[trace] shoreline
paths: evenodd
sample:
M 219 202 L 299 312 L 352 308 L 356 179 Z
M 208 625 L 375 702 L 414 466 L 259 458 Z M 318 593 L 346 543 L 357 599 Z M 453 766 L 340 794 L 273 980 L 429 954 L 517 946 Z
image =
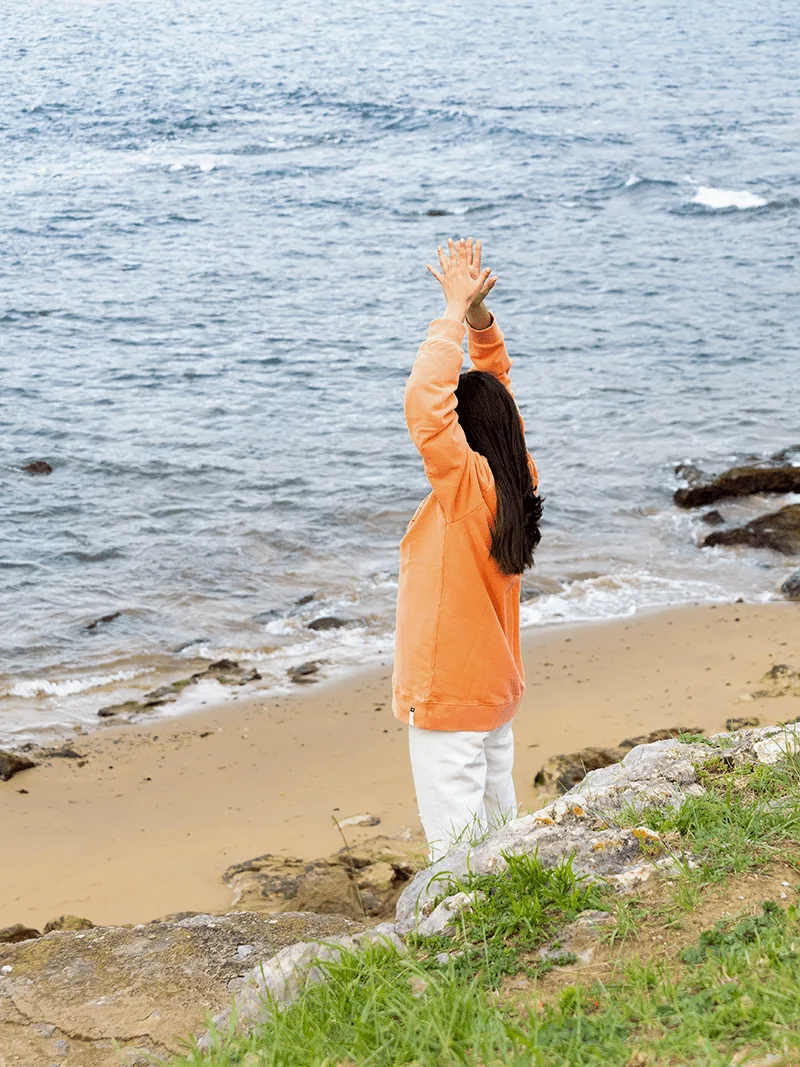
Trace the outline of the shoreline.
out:
M 381 817 L 380 827 L 347 829 L 348 841 L 419 829 L 403 726 L 391 717 L 390 663 L 310 686 L 284 697 L 249 696 L 178 717 L 111 726 L 72 738 L 85 763 L 56 758 L 0 784 L 5 809 L 0 838 L 7 874 L 0 885 L 0 927 L 21 921 L 37 927 L 62 912 L 82 915 L 99 924 L 143 922 L 177 911 L 227 911 L 232 895 L 220 878 L 226 867 L 266 852 L 312 859 L 335 852 L 342 843 L 333 819 L 368 813 Z M 528 685 L 515 726 L 517 743 L 516 782 L 522 810 L 536 806 L 535 773 L 549 757 L 591 746 L 614 746 L 627 737 L 673 726 L 702 727 L 708 734 L 724 730 L 727 717 L 756 715 L 764 725 L 793 718 L 800 710 L 792 698 L 736 702 L 773 664 L 795 660 L 800 646 L 800 613 L 791 602 L 724 604 L 672 608 L 606 622 L 531 629 L 521 633 Z

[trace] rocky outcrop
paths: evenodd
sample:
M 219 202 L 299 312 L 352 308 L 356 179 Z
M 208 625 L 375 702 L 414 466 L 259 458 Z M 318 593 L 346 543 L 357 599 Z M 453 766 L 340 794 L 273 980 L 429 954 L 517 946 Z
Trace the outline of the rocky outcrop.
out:
M 235 1017 L 237 1032 L 246 1032 L 258 1025 L 267 1022 L 275 1006 L 288 1006 L 310 985 L 323 980 L 325 973 L 322 964 L 341 960 L 343 953 L 356 953 L 369 945 L 382 944 L 401 952 L 405 950 L 391 923 L 386 923 L 354 935 L 330 938 L 323 942 L 301 942 L 285 949 L 272 958 L 256 965 L 245 978 L 236 996 L 233 1007 L 224 1010 L 214 1017 L 215 1028 L 226 1030 Z M 200 1048 L 209 1048 L 210 1042 L 206 1036 L 199 1041 Z
M 781 593 L 789 600 L 794 601 L 800 601 L 800 569 L 788 577 L 782 584 L 780 588 Z
M 301 859 L 267 854 L 232 866 L 224 872 L 223 879 L 233 890 L 233 907 L 272 914 L 292 910 L 344 915 L 354 919 L 391 917 L 400 892 L 420 866 L 420 860 L 413 855 L 400 850 L 391 838 L 380 837 L 344 849 L 327 858 L 309 862 Z
M 751 465 L 732 468 L 711 481 L 704 484 L 696 481 L 685 488 L 678 489 L 674 495 L 674 500 L 677 505 L 684 508 L 692 508 L 710 505 L 719 500 L 764 493 L 773 494 L 782 494 L 800 492 L 800 466 L 796 466 L 784 464 L 771 466 Z
M 55 1063 L 84 1067 L 150 1063 L 148 1056 L 166 1056 L 178 1049 L 187 1031 L 198 1030 L 209 1011 L 222 1028 L 232 1022 L 231 996 L 238 1028 L 245 1030 L 264 1022 L 275 1007 L 290 1004 L 311 983 L 325 979 L 324 963 L 378 942 L 402 953 L 402 934 L 447 934 L 476 902 L 476 893 L 449 888 L 454 880 L 477 874 L 503 875 L 509 855 L 535 853 L 547 868 L 571 858 L 575 872 L 626 892 L 681 860 L 691 865 L 693 858 L 666 851 L 658 834 L 646 825 L 620 827 L 619 813 L 658 807 L 677 806 L 688 797 L 703 795 L 697 770 L 712 760 L 730 765 L 774 764 L 800 751 L 800 724 L 732 732 L 704 741 L 662 740 L 631 748 L 620 762 L 591 771 L 575 788 L 538 811 L 510 822 L 474 845 L 461 844 L 407 884 L 397 905 L 396 921 L 369 929 L 340 916 L 239 912 L 220 916 L 200 915 L 132 927 L 57 931 L 0 946 L 0 1065 L 48 1067 Z M 282 873 L 272 856 L 229 869 L 228 883 L 246 889 L 236 878 L 249 874 L 264 878 L 249 885 L 265 903 L 287 903 L 287 893 L 299 893 L 304 876 L 322 866 L 293 861 Z M 379 839 L 338 853 L 324 864 L 349 871 L 358 884 L 383 864 L 389 872 L 392 841 Z M 581 959 L 609 917 L 596 911 L 581 915 L 541 952 L 553 960 L 568 951 Z M 780 665 L 769 672 L 776 686 L 787 692 L 800 680 L 795 669 Z
M 0 781 L 9 781 L 13 776 L 22 771 L 36 766 L 35 762 L 24 756 L 8 751 L 0 751 Z
M 703 542 L 704 547 L 741 544 L 759 548 L 768 548 L 786 555 L 800 554 L 800 503 L 784 506 L 778 511 L 755 519 L 743 526 L 723 531 L 716 531 L 708 535 Z
M 238 662 L 226 659 L 222 659 L 211 664 L 206 668 L 185 679 L 181 679 L 145 694 L 140 701 L 132 700 L 116 705 L 99 708 L 98 717 L 107 718 L 142 713 L 175 701 L 186 688 L 200 681 L 212 679 L 224 685 L 238 686 L 262 679 L 256 668 L 247 668 L 240 666 Z
M 565 793 L 582 780 L 589 771 L 608 766 L 622 760 L 628 750 L 638 745 L 645 744 L 689 734 L 699 735 L 703 733 L 703 728 L 694 728 L 677 726 L 653 731 L 648 734 L 625 739 L 616 747 L 606 748 L 590 746 L 574 753 L 556 755 L 547 761 L 534 777 L 534 785 L 557 789 Z
M 0 1063 L 5 1067 L 49 1067 L 59 1063 L 75 1067 L 106 1067 L 152 1063 L 148 1056 L 164 1056 L 180 1050 L 188 1032 L 202 1029 L 206 1016 L 227 1008 L 258 960 L 271 960 L 291 945 L 357 936 L 364 927 L 340 917 L 288 914 L 270 917 L 241 913 L 220 916 L 200 915 L 174 923 L 162 922 L 132 927 L 104 927 L 75 932 L 62 931 L 14 944 L 0 944 Z
M 625 750 L 621 748 L 588 747 L 574 753 L 557 755 L 548 760 L 535 776 L 534 784 L 538 786 L 555 787 L 564 793 L 582 780 L 589 771 L 616 763 L 624 757 Z
M 705 731 L 703 727 L 676 726 L 668 728 L 657 729 L 646 734 L 624 739 L 619 743 L 619 747 L 626 751 L 639 745 L 650 744 L 657 741 L 674 739 L 683 736 L 689 736 L 698 737 L 703 735 Z
M 660 838 L 645 825 L 631 829 L 614 825 L 619 812 L 668 806 L 677 807 L 688 797 L 702 795 L 703 791 L 696 769 L 709 761 L 722 759 L 731 763 L 773 763 L 800 749 L 800 724 L 723 734 L 723 748 L 714 742 L 665 740 L 632 748 L 619 763 L 592 771 L 569 792 L 538 811 L 515 820 L 498 829 L 476 844 L 461 843 L 438 861 L 418 874 L 403 892 L 397 905 L 396 928 L 401 935 L 418 929 L 435 910 L 448 911 L 446 885 L 475 874 L 503 874 L 509 855 L 537 853 L 545 867 L 553 867 L 571 857 L 574 871 L 594 880 L 602 880 L 623 892 L 635 887 L 661 868 L 670 868 L 675 858 L 660 854 Z

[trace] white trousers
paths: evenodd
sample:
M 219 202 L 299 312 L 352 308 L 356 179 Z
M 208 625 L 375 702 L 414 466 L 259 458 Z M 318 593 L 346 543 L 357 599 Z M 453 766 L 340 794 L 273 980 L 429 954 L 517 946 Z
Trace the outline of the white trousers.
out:
M 435 731 L 409 726 L 409 742 L 412 770 L 421 820 L 430 849 L 431 862 L 444 855 L 455 841 L 478 838 L 490 828 L 500 825 L 518 813 L 512 775 L 514 754 L 512 722 L 490 731 Z

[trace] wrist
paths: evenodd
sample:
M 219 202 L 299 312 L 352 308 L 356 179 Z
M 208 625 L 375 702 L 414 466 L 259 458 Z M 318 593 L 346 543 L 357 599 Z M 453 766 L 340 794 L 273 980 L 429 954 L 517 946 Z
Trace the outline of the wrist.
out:
M 445 311 L 441 317 L 463 323 L 468 309 L 468 305 L 461 302 L 448 302 Z
M 468 307 L 466 318 L 468 325 L 474 329 L 479 331 L 487 329 L 492 323 L 493 319 L 492 315 L 481 300 L 480 305 Z

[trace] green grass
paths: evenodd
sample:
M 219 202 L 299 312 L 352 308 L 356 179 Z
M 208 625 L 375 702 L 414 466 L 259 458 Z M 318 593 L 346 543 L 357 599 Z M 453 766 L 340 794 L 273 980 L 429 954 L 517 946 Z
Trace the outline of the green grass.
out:
M 465 982 L 452 963 L 432 973 L 410 956 L 403 956 L 393 949 L 373 946 L 360 955 L 346 955 L 341 961 L 325 965 L 328 980 L 308 987 L 300 1001 L 246 1038 L 218 1039 L 217 1048 L 204 1055 L 197 1054 L 175 1063 L 221 1067 L 242 1064 L 246 1067 L 303 1067 L 341 1064 L 376 1067 L 400 1064 L 438 1065 L 507 1063 L 514 1050 L 510 1029 L 513 1025 L 487 997 L 478 980 Z
M 413 958 L 379 946 L 326 966 L 328 981 L 311 986 L 299 1002 L 245 1038 L 220 1036 L 214 1049 L 178 1060 L 174 1064 L 213 1067 L 342 1067 L 411 1067 L 487 1067 L 494 1064 L 587 1067 L 628 1067 L 632 1065 L 694 1065 L 702 1067 L 729 1066 L 733 1052 L 787 1050 L 800 1056 L 800 932 L 794 905 L 786 912 L 776 905 L 765 905 L 762 916 L 717 924 L 676 965 L 630 962 L 615 981 L 586 988 L 568 986 L 553 1004 L 539 1009 L 531 998 L 521 1006 L 498 1002 L 477 977 L 467 983 L 451 961 L 434 973 Z
M 530 1018 L 529 1048 L 534 1054 L 529 1062 L 537 1064 L 569 1064 L 578 1067 L 622 1067 L 629 1064 L 682 1065 L 690 1063 L 699 1067 L 728 1067 L 735 1052 L 742 1050 L 758 1054 L 781 1049 L 800 1057 L 800 933 L 795 906 L 786 913 L 776 905 L 765 905 L 762 917 L 718 924 L 713 931 L 703 934 L 696 949 L 684 952 L 683 964 L 671 967 L 636 962 L 628 965 L 619 981 L 585 990 L 573 985 L 562 993 L 557 1004 Z
M 540 976 L 553 967 L 554 961 L 541 961 L 534 952 L 550 941 L 556 930 L 575 919 L 581 911 L 609 907 L 610 894 L 607 890 L 576 875 L 569 860 L 551 869 L 544 869 L 536 854 L 505 857 L 509 867 L 503 876 L 476 875 L 449 884 L 447 895 L 460 891 L 476 894 L 474 906 L 460 914 L 454 936 L 425 937 L 411 936 L 407 942 L 423 963 L 434 959 L 441 951 L 453 954 L 454 973 L 468 981 L 476 974 L 488 988 L 495 989 L 505 975 L 523 973 Z
M 472 876 L 447 886 L 447 894 L 461 890 L 478 894 L 474 908 L 461 914 L 454 937 L 409 938 L 407 955 L 382 945 L 326 965 L 327 981 L 310 986 L 296 1003 L 248 1036 L 217 1035 L 213 1049 L 175 1061 L 175 1067 L 451 1067 L 489 1067 L 497 1064 L 585 1067 L 728 1067 L 734 1053 L 785 1052 L 790 1063 L 800 1063 L 800 934 L 796 906 L 764 905 L 763 915 L 717 924 L 671 963 L 627 961 L 607 984 L 568 986 L 552 1004 L 537 1006 L 536 983 L 553 964 L 539 959 L 537 949 L 551 942 L 558 929 L 588 908 L 614 908 L 618 923 L 609 936 L 618 943 L 634 938 L 643 923 L 654 918 L 653 906 L 635 898 L 613 904 L 609 892 L 574 875 L 570 862 L 546 871 L 535 856 L 510 856 L 505 874 Z M 800 864 L 800 762 L 792 757 L 775 766 L 737 766 L 723 753 L 699 772 L 706 794 L 688 799 L 678 810 L 656 809 L 627 813 L 627 825 L 647 825 L 661 834 L 667 851 L 692 853 L 699 866 L 684 865 L 670 884 L 662 883 L 660 921 L 675 922 L 726 876 L 760 869 L 775 859 Z M 522 974 L 533 984 L 517 1005 L 498 995 L 506 976 Z
M 698 769 L 698 781 L 707 791 L 701 796 L 687 798 L 679 809 L 653 807 L 642 810 L 629 809 L 622 811 L 616 821 L 621 826 L 645 825 L 661 834 L 665 853 L 671 852 L 676 862 L 676 873 L 672 904 L 677 911 L 693 910 L 706 890 L 731 875 L 760 870 L 771 862 L 779 861 L 800 867 L 800 761 L 793 755 L 776 765 L 747 764 L 738 766 L 727 756 L 721 755 Z M 685 857 L 691 853 L 692 864 Z

